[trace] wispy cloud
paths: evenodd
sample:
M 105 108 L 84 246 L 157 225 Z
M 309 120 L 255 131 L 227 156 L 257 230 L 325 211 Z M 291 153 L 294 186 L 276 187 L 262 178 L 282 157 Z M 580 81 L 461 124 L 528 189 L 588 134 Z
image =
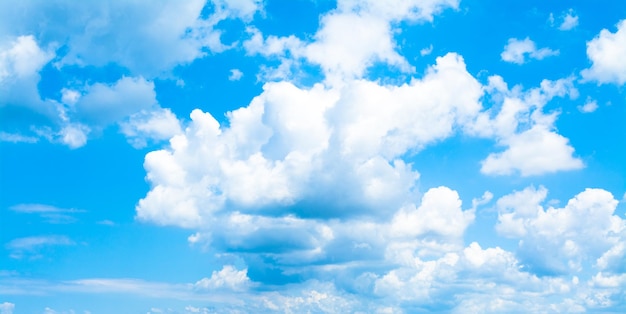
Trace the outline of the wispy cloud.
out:
M 36 214 L 38 215 L 47 222 L 53 224 L 59 224 L 72 223 L 78 221 L 72 214 L 85 212 L 85 210 L 76 209 L 70 208 L 61 208 L 49 205 L 41 204 L 17 204 L 9 208 L 13 211 L 19 213 L 32 214 Z
M 4 142 L 19 143 L 19 142 L 26 143 L 34 143 L 38 142 L 38 138 L 14 133 L 0 132 L 0 141 Z
M 34 259 L 39 258 L 42 256 L 40 252 L 43 248 L 53 246 L 67 246 L 76 244 L 69 238 L 61 235 L 52 235 L 50 236 L 38 236 L 26 237 L 14 239 L 6 244 L 6 248 L 11 251 L 10 257 L 16 259 L 21 259 L 27 256 Z

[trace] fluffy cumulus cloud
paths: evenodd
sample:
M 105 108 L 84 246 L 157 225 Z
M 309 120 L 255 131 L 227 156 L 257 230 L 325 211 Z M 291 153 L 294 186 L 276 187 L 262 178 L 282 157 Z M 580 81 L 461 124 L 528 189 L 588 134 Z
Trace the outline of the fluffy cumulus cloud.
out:
M 430 311 L 459 313 L 520 312 L 576 312 L 624 309 L 626 277 L 626 220 L 617 213 L 618 202 L 610 192 L 599 188 L 583 189 L 563 206 L 547 200 L 548 189 L 533 186 L 498 197 L 492 211 L 495 233 L 516 243 L 511 250 L 499 245 L 509 240 L 496 239 L 489 246 L 468 239 L 466 234 L 494 195 L 489 192 L 467 204 L 453 186 L 420 186 L 420 165 L 413 156 L 454 137 L 481 138 L 493 144 L 475 164 L 476 175 L 530 177 L 585 167 L 568 138 L 557 131 L 558 100 L 577 100 L 576 77 L 541 81 L 536 87 L 508 86 L 503 77 L 490 75 L 483 84 L 467 70 L 465 59 L 454 51 L 440 56 L 420 74 L 402 54 L 394 37 L 405 22 L 431 22 L 440 11 L 459 8 L 458 0 L 338 1 L 336 8 L 320 16 L 318 29 L 308 37 L 266 35 L 253 26 L 245 25 L 246 41 L 223 43 L 218 25 L 229 18 L 249 23 L 262 8 L 261 0 L 216 1 L 164 2 L 158 6 L 135 2 L 98 2 L 98 15 L 83 3 L 59 2 L 57 18 L 67 18 L 72 11 L 86 11 L 77 19 L 53 28 L 53 21 L 24 26 L 33 33 L 45 26 L 51 30 L 39 37 L 28 35 L 12 36 L 0 50 L 0 85 L 32 91 L 36 99 L 31 108 L 47 106 L 56 128 L 39 128 L 37 135 L 75 148 L 84 145 L 91 135 L 115 124 L 131 145 L 139 149 L 156 142 L 165 143 L 145 154 L 144 164 L 149 190 L 135 205 L 137 221 L 189 229 L 188 242 L 229 260 L 206 277 L 190 283 L 170 284 L 131 279 L 92 278 L 60 282 L 34 281 L 19 284 L 35 292 L 124 293 L 145 297 L 184 300 L 183 313 L 234 312 L 328 312 L 409 313 Z M 246 105 L 228 112 L 224 117 L 196 108 L 185 121 L 158 103 L 154 82 L 174 68 L 240 44 L 246 55 L 280 61 L 276 68 L 261 68 L 262 91 Z M 128 74 L 105 82 L 80 82 L 62 88 L 56 100 L 40 100 L 36 87 L 41 69 L 54 58 L 56 67 L 102 66 L 114 62 Z M 625 24 L 622 20 L 615 34 L 605 30 L 587 44 L 592 67 L 582 72 L 584 79 L 622 84 L 619 55 Z M 67 236 L 55 235 L 16 238 L 4 244 L 14 259 L 42 257 L 46 250 L 76 244 Z M 500 59 L 518 64 L 559 54 L 548 48 L 538 48 L 532 40 L 510 38 Z M 14 213 L 72 219 L 79 211 L 38 204 L 23 204 L 10 207 Z M 369 78 L 368 71 L 379 64 L 408 77 L 399 82 Z M 300 85 L 298 72 L 308 66 L 321 70 L 318 82 Z M 0 32 L 17 33 L 10 23 L 21 16 L 4 13 Z M 563 18 L 562 31 L 574 28 L 578 18 L 571 12 Z M 3 141 L 29 141 L 25 136 L 2 132 Z M 244 73 L 233 67 L 228 78 L 237 82 Z M 590 113 L 598 106 L 591 100 L 579 110 Z M 30 11 L 28 2 L 4 12 Z M 153 307 L 151 313 L 174 312 L 178 310 Z M 4 302 L 0 311 L 12 311 L 12 304 Z M 431 44 L 421 55 L 433 53 Z M 217 309 L 203 308 L 207 303 L 215 304 Z M 33 10 L 33 16 L 42 16 L 43 11 Z M 101 42 L 103 49 L 90 48 Z
M 439 59 L 424 78 L 401 86 L 387 86 L 364 80 L 355 81 L 344 87 L 331 89 L 319 84 L 310 89 L 302 89 L 286 82 L 266 84 L 265 91 L 248 106 L 228 113 L 229 127 L 222 127 L 210 114 L 196 110 L 191 115 L 191 122 L 182 135 L 173 137 L 169 148 L 147 154 L 145 165 L 153 189 L 137 206 L 139 218 L 169 224 L 189 226 L 204 224 L 215 213 L 231 207 L 246 211 L 258 208 L 269 211 L 292 206 L 309 212 L 300 215 L 338 217 L 355 214 L 356 207 L 359 211 L 378 210 L 382 207 L 399 207 L 414 194 L 414 184 L 419 174 L 398 157 L 408 152 L 421 150 L 428 145 L 451 136 L 456 126 L 468 122 L 480 109 L 481 86 L 467 73 L 462 58 L 451 54 Z M 307 203 L 327 199 L 326 209 L 308 209 Z M 448 87 L 460 92 L 453 94 L 442 92 Z M 379 112 L 378 105 L 385 103 L 387 110 Z M 342 202 L 330 201 L 341 195 Z
M 617 25 L 617 31 L 614 32 L 604 29 L 593 39 L 587 43 L 587 55 L 592 63 L 591 67 L 582 71 L 581 74 L 585 80 L 598 82 L 599 84 L 608 83 L 614 83 L 622 86 L 626 81 L 626 62 L 622 56 L 626 54 L 626 20 L 622 20 Z
M 540 60 L 550 56 L 554 56 L 559 54 L 559 50 L 553 50 L 549 48 L 537 48 L 535 43 L 528 37 L 522 40 L 515 38 L 510 38 L 501 55 L 502 61 L 518 64 L 522 64 L 528 61 L 528 58 Z
M 502 197 L 497 203 L 499 214 L 497 229 L 503 235 L 520 239 L 520 254 L 529 267 L 548 273 L 577 273 L 591 265 L 598 269 L 613 272 L 623 271 L 623 267 L 618 260 L 624 259 L 624 240 L 626 240 L 626 221 L 614 214 L 618 202 L 611 193 L 600 189 L 587 189 L 574 197 L 562 208 L 549 207 L 545 209 L 541 206 L 547 195 L 546 188 L 530 188 Z

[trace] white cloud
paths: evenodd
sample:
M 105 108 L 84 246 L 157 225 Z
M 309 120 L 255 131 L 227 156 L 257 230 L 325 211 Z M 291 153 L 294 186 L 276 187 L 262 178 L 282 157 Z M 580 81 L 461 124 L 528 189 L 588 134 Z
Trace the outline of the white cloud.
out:
M 215 14 L 219 19 L 232 18 L 237 18 L 241 19 L 245 21 L 251 21 L 256 13 L 263 10 L 263 0 L 212 0 L 216 12 Z
M 145 109 L 148 109 L 157 104 L 154 88 L 154 83 L 146 80 L 142 77 L 123 77 L 116 82 L 110 85 L 100 83 L 96 83 L 86 87 L 84 94 L 79 98 L 74 108 L 76 116 L 82 120 L 100 125 L 104 125 L 119 121 L 123 118 Z
M 247 275 L 247 269 L 237 270 L 233 265 L 226 265 L 219 271 L 213 271 L 213 272 L 210 278 L 203 278 L 194 284 L 195 289 L 206 289 L 210 290 L 221 289 L 228 289 L 234 291 L 241 291 L 246 289 L 250 286 L 250 281 Z
M 456 238 L 461 238 L 467 226 L 473 222 L 474 218 L 474 211 L 461 211 L 461 202 L 457 192 L 445 187 L 439 187 L 428 190 L 424 195 L 421 204 L 418 209 L 413 206 L 400 209 L 395 215 L 390 228 L 392 235 L 396 236 L 413 238 L 431 232 L 445 237 Z
M 6 43 L 3 44 L 4 48 L 0 53 L 0 81 L 4 81 L 10 78 L 14 78 L 18 79 L 37 75 L 39 71 L 54 55 L 41 49 L 32 35 L 27 36 L 20 36 L 10 43 L 10 48 L 6 48 Z
M 41 257 L 39 251 L 43 248 L 49 246 L 63 246 L 74 245 L 74 242 L 66 236 L 53 235 L 51 236 L 37 236 L 20 238 L 14 239 L 6 244 L 6 248 L 11 251 L 10 257 L 17 259 L 20 259 L 26 256 L 33 258 L 37 258 Z
M 502 78 L 495 76 L 489 78 L 489 84 L 486 89 L 497 101 L 491 108 L 480 113 L 476 120 L 467 125 L 467 132 L 478 136 L 489 137 L 494 137 L 500 145 L 508 147 L 503 152 L 490 154 L 482 163 L 481 172 L 492 175 L 508 175 L 518 172 L 523 176 L 538 175 L 560 171 L 579 169 L 584 166 L 581 160 L 573 156 L 574 148 L 569 145 L 568 139 L 555 132 L 554 125 L 558 112 L 544 113 L 544 106 L 555 97 L 566 97 L 574 98 L 579 95 L 573 84 L 573 78 L 562 79 L 555 81 L 543 80 L 539 86 L 522 93 L 519 86 L 509 90 Z M 493 112 L 497 108 L 499 112 Z
M 156 141 L 160 141 L 167 140 L 174 136 L 182 133 L 180 123 L 176 116 L 172 113 L 170 109 L 160 109 L 143 110 L 130 116 L 127 121 L 120 122 L 121 132 L 126 136 L 129 142 L 136 148 L 142 148 L 146 146 L 149 140 Z
M 13 303 L 7 302 L 2 302 L 4 303 L 0 303 L 0 314 L 13 314 L 13 309 L 14 311 L 15 306 Z
M 551 56 L 555 56 L 559 54 L 559 50 L 553 50 L 549 48 L 545 48 L 537 49 L 535 43 L 527 37 L 527 38 L 521 40 L 514 38 L 510 38 L 501 55 L 502 60 L 508 62 L 519 64 L 527 62 L 527 57 L 534 59 L 541 60 L 547 57 Z
M 338 75 L 342 77 L 361 77 L 364 73 L 365 69 L 378 61 L 400 68 L 403 72 L 413 72 L 412 68 L 405 59 L 396 52 L 392 36 L 391 27 L 388 21 L 377 17 L 350 13 L 328 14 L 322 18 L 320 30 L 315 34 L 315 41 L 305 48 L 305 55 L 309 61 L 320 65 L 328 77 Z
M 576 15 L 572 9 L 570 9 L 563 18 L 563 22 L 559 25 L 558 29 L 564 31 L 570 30 L 574 28 L 578 25 L 578 16 Z
M 268 206 L 287 206 L 316 199 L 323 200 L 339 193 L 343 195 L 343 204 L 329 204 L 327 215 L 351 215 L 356 213 L 339 209 L 360 206 L 365 213 L 383 207 L 399 207 L 406 197 L 410 198 L 417 173 L 397 157 L 409 151 L 417 151 L 434 142 L 452 136 L 454 125 L 467 123 L 480 109 L 481 86 L 466 70 L 462 59 L 453 53 L 437 59 L 437 65 L 430 68 L 424 80 L 413 80 L 410 85 L 386 86 L 367 81 L 356 81 L 342 88 L 326 88 L 318 84 L 310 89 L 300 89 L 289 83 L 267 83 L 263 94 L 255 98 L 249 106 L 228 113 L 229 128 L 221 127 L 210 114 L 195 110 L 191 115 L 191 122 L 182 135 L 173 137 L 169 149 L 149 153 L 146 157 L 145 168 L 153 188 L 137 207 L 138 218 L 161 223 L 190 226 L 202 224 L 203 219 L 230 203 L 249 208 Z M 378 110 L 380 102 L 388 103 L 385 111 Z M 445 93 L 453 87 L 458 93 Z
M 260 1 L 213 1 L 209 5 L 203 0 L 192 0 L 182 4 L 178 1 L 162 1 L 157 5 L 141 2 L 107 2 L 87 3 L 68 1 L 39 4 L 35 2 L 23 2 L 19 6 L 6 4 L 0 6 L 0 27 L 5 33 L 14 34 L 20 32 L 28 34 L 40 34 L 38 39 L 46 43 L 55 42 L 61 45 L 67 45 L 68 52 L 61 61 L 61 65 L 69 64 L 102 66 L 111 63 L 116 63 L 131 70 L 133 75 L 140 75 L 151 77 L 161 74 L 180 64 L 186 64 L 205 55 L 207 50 L 218 52 L 229 48 L 220 41 L 221 31 L 215 27 L 221 21 L 227 19 L 239 19 L 250 21 L 255 13 L 263 8 Z M 205 6 L 213 7 L 213 12 L 205 18 L 200 15 Z M 115 14 L 115 12 L 125 12 L 125 14 Z M 92 49 L 96 44 L 100 49 Z
M 46 314 L 58 314 L 58 312 L 53 309 L 52 309 L 48 307 L 45 308 L 43 313 Z
M 238 69 L 231 69 L 230 72 L 230 74 L 228 78 L 231 81 L 236 81 L 240 80 L 243 76 L 243 72 L 242 72 Z
M 622 266 L 615 261 L 623 257 L 626 252 L 623 247 L 626 240 L 626 221 L 613 214 L 618 202 L 611 193 L 601 189 L 587 189 L 574 197 L 562 208 L 549 207 L 545 209 L 541 206 L 548 192 L 543 186 L 538 189 L 530 187 L 522 191 L 505 196 L 498 200 L 499 217 L 496 229 L 500 234 L 521 239 L 519 248 L 521 257 L 531 268 L 540 273 L 554 274 L 581 271 L 586 265 L 613 270 Z
M 405 1 L 359 1 L 346 0 L 337 2 L 337 9 L 332 11 L 321 17 L 320 27 L 313 37 L 313 41 L 308 43 L 293 36 L 285 37 L 268 36 L 265 40 L 258 30 L 248 30 L 253 36 L 243 44 L 249 54 L 259 54 L 267 56 L 277 55 L 281 56 L 281 65 L 271 77 L 289 77 L 290 68 L 296 60 L 302 59 L 320 66 L 325 74 L 327 83 L 340 84 L 342 79 L 359 78 L 363 76 L 367 68 L 379 62 L 396 68 L 407 73 L 414 72 L 414 68 L 397 52 L 394 34 L 398 30 L 393 25 L 400 21 L 432 21 L 434 15 L 448 8 L 458 8 L 458 0 Z
M 428 47 L 424 48 L 420 50 L 420 54 L 421 56 L 425 56 L 431 54 L 433 50 L 433 46 L 431 45 Z
M 36 112 L 49 116 L 54 116 L 54 110 L 45 105 L 39 96 L 37 85 L 40 79 L 39 72 L 55 55 L 51 48 L 44 50 L 32 35 L 3 38 L 4 42 L 0 41 L 0 106 L 4 106 L 9 105 L 26 107 Z
M 37 137 L 21 135 L 21 134 L 12 133 L 8 133 L 3 131 L 0 131 L 0 141 L 6 142 L 17 143 L 35 143 L 39 141 Z
M 490 154 L 482 163 L 481 172 L 494 175 L 507 175 L 511 174 L 515 171 L 519 171 L 522 176 L 531 176 L 560 171 L 580 169 L 584 166 L 581 160 L 573 157 L 574 149 L 568 144 L 568 139 L 541 126 L 536 126 L 524 132 L 510 137 L 504 143 L 509 147 L 503 152 Z
M 61 208 L 49 205 L 41 204 L 18 204 L 10 207 L 11 210 L 20 213 L 37 214 L 44 219 L 49 223 L 57 224 L 62 223 L 71 223 L 77 220 L 72 214 L 86 212 L 82 210 L 68 208 Z
M 580 112 L 585 113 L 591 113 L 597 110 L 598 108 L 597 102 L 596 101 L 591 99 L 587 99 L 587 102 L 583 105 L 577 107 Z
M 374 15 L 389 21 L 395 21 L 404 20 L 417 21 L 421 20 L 428 21 L 432 21 L 435 14 L 439 13 L 445 9 L 450 8 L 457 9 L 459 5 L 460 0 L 430 0 L 426 1 L 416 0 L 395 0 L 383 2 L 372 0 L 361 1 L 353 0 L 339 0 L 337 6 L 339 10 L 345 12 L 354 12 L 360 15 Z
M 592 63 L 591 67 L 580 72 L 582 76 L 586 81 L 595 81 L 600 84 L 607 83 L 614 83 L 622 86 L 626 81 L 626 60 L 622 56 L 626 55 L 626 20 L 622 20 L 617 25 L 617 30 L 614 34 L 605 28 L 593 39 L 587 43 L 587 55 Z
M 87 141 L 87 136 L 90 132 L 90 128 L 84 125 L 80 124 L 70 124 L 63 127 L 59 132 L 60 141 L 64 144 L 68 146 L 73 149 L 81 147 L 85 145 Z

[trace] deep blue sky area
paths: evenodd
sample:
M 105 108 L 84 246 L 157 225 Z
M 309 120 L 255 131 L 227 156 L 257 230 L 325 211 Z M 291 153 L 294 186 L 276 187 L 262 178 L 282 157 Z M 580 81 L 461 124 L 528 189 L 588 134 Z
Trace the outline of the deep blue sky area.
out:
M 298 1 L 258 0 L 124 1 L 53 1 L 0 2 L 0 314 L 190 313 L 594 313 L 626 312 L 626 71 L 626 2 L 617 0 L 581 1 L 376 0 Z

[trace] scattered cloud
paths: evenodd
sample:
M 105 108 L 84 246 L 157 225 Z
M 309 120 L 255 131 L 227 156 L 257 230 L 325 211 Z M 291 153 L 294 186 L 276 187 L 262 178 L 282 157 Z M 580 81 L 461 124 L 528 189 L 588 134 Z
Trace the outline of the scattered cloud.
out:
M 49 223 L 55 224 L 72 223 L 77 221 L 73 214 L 86 212 L 84 210 L 69 208 L 61 208 L 49 205 L 41 204 L 18 204 L 10 207 L 13 212 L 32 214 L 36 214 Z
M 585 113 L 591 113 L 597 110 L 598 109 L 598 105 L 596 101 L 591 99 L 587 99 L 586 103 L 577 107 L 580 112 Z
M 21 135 L 21 134 L 12 133 L 8 133 L 3 131 L 0 131 L 0 141 L 6 142 L 17 143 L 35 143 L 39 141 L 37 137 Z
M 587 43 L 587 55 L 592 64 L 590 68 L 581 71 L 581 75 L 585 81 L 594 81 L 599 84 L 610 83 L 614 83 L 618 85 L 623 85 L 626 81 L 626 60 L 620 56 L 626 55 L 626 20 L 622 20 L 617 25 L 617 30 L 614 34 L 605 28 L 593 39 Z
M 433 45 L 429 45 L 431 46 L 424 48 L 420 50 L 420 54 L 421 56 L 425 56 L 431 54 L 433 50 Z
M 55 235 L 49 236 L 36 236 L 13 239 L 4 246 L 11 252 L 9 257 L 16 259 L 20 259 L 27 257 L 33 259 L 42 258 L 41 250 L 47 247 L 60 246 L 68 246 L 76 244 L 72 240 L 65 236 Z
M 240 80 L 243 76 L 243 72 L 238 69 L 231 69 L 230 72 L 230 74 L 228 78 L 231 81 L 236 81 Z
M 14 311 L 15 306 L 13 303 L 7 302 L 2 302 L 4 303 L 0 303 L 0 314 L 13 314 L 13 309 Z
M 541 60 L 550 56 L 555 56 L 559 54 L 559 50 L 553 50 L 549 48 L 545 48 L 537 49 L 535 43 L 527 37 L 527 38 L 521 40 L 514 38 L 510 38 L 507 45 L 504 47 L 504 51 L 500 54 L 503 61 L 518 64 L 523 64 L 527 62 L 527 58 Z
M 570 30 L 578 26 L 579 20 L 578 16 L 577 16 L 573 10 L 574 9 L 571 9 L 564 15 L 562 23 L 559 25 L 558 29 L 564 31 Z
M 106 219 L 104 220 L 98 221 L 97 223 L 101 225 L 111 226 L 115 226 L 116 224 L 116 223 L 110 220 Z
M 210 278 L 203 278 L 194 284 L 194 288 L 200 290 L 207 290 L 226 289 L 234 291 L 242 291 L 248 288 L 250 281 L 247 275 L 247 269 L 237 270 L 233 265 L 225 265 L 222 270 L 213 272 Z

